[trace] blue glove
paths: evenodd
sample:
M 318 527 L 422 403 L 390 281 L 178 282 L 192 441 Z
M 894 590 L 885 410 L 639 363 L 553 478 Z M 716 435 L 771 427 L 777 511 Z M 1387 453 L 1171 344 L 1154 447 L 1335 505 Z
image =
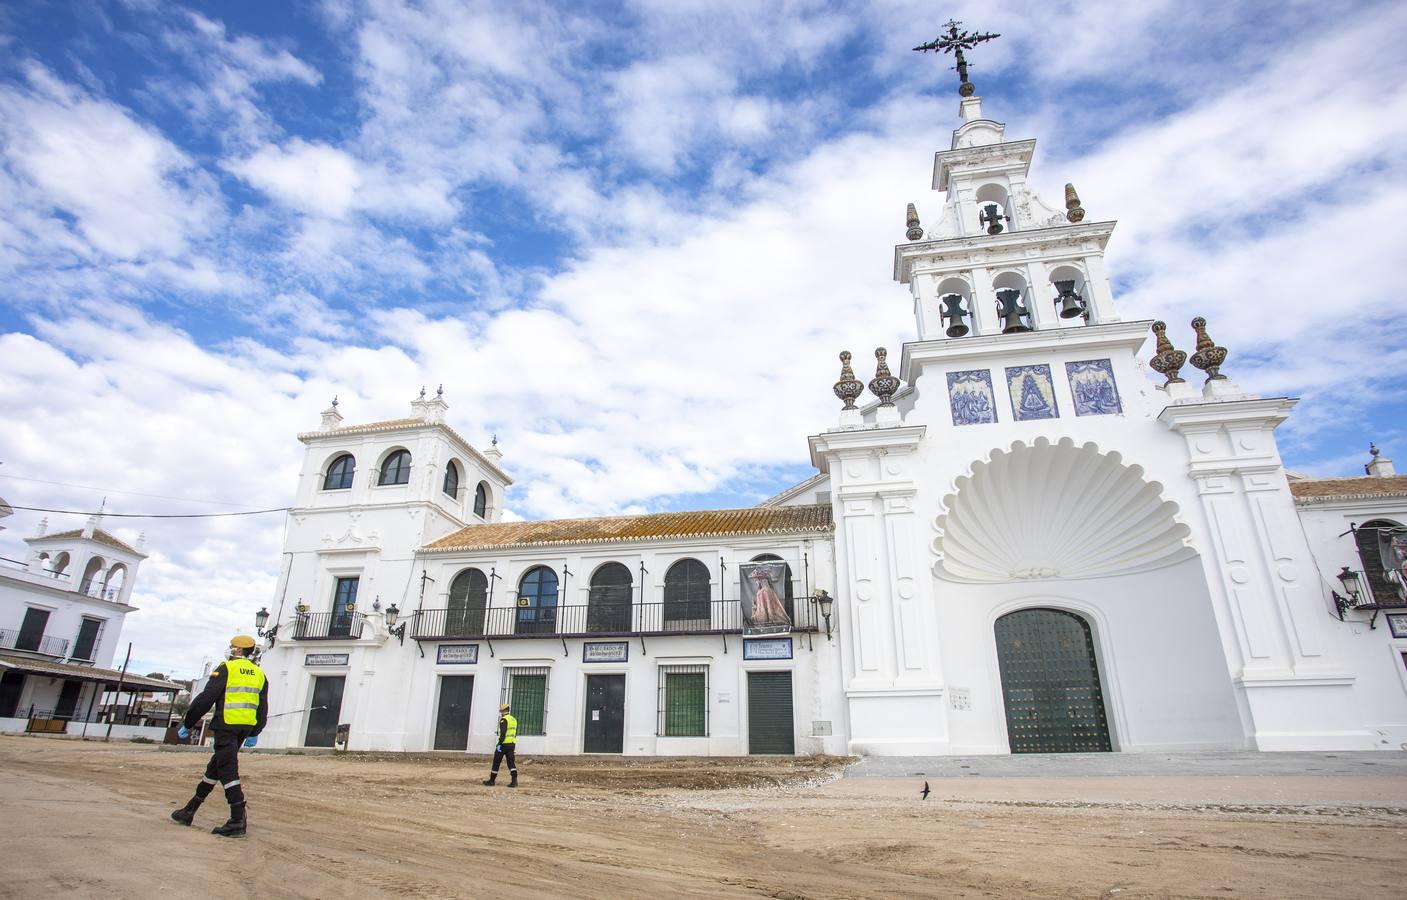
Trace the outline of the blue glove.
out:
M 495 748 L 495 752 L 502 752 L 502 748 L 501 744 L 497 744 Z
M 189 729 L 183 725 L 178 729 L 178 738 L 183 740 L 188 738 L 190 734 Z
M 256 746 L 257 742 L 257 737 L 251 736 L 245 739 L 243 746 L 247 748 L 252 748 Z

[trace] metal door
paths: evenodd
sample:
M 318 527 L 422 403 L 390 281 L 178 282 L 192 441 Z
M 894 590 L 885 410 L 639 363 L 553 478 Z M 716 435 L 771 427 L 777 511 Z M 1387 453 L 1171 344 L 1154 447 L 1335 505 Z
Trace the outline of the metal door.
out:
M 795 754 L 794 740 L 792 676 L 790 672 L 750 672 L 748 680 L 749 754 Z
M 1044 753 L 1110 751 L 1111 746 L 1098 670 L 1089 624 L 1079 615 L 1056 609 L 1027 609 L 1006 615 L 996 621 L 996 638 L 1011 753 Z
M 75 717 L 79 700 L 82 690 L 82 682 L 74 680 L 65 680 L 54 713 L 54 718 L 71 719 Z
M 611 675 L 587 675 L 584 753 L 621 753 L 623 749 L 625 691 L 625 674 Z
M 443 676 L 441 680 L 434 750 L 467 750 L 470 708 L 474 677 L 468 676 Z
M 8 718 L 15 717 L 23 688 L 25 677 L 23 673 L 7 669 L 0 677 L 0 718 Z
M 335 740 L 346 676 L 323 676 L 314 678 L 314 687 L 305 740 L 305 746 L 314 747 L 333 747 Z

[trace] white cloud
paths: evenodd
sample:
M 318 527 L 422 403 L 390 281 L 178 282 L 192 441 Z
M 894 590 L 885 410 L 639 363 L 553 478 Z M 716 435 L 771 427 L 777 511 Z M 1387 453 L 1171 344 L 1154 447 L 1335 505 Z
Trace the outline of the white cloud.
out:
M 265 146 L 245 159 L 227 163 L 227 167 L 254 186 L 279 201 L 302 211 L 337 218 L 345 216 L 354 207 L 357 193 L 363 182 L 360 167 L 350 154 L 330 146 L 296 139 L 284 147 Z

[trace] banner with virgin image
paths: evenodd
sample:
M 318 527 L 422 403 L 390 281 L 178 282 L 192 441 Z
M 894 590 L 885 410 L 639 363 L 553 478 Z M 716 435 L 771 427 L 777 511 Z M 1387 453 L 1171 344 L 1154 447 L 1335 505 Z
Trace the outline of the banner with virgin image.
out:
M 786 590 L 787 563 L 780 561 L 766 561 L 740 564 L 740 597 L 745 635 L 758 635 L 788 633 L 793 624 L 782 600 Z

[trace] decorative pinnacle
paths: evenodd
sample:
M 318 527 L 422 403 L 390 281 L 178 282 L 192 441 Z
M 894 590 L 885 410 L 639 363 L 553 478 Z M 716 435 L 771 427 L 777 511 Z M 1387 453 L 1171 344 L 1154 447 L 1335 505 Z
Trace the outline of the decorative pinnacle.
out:
M 848 351 L 842 351 L 839 356 L 842 363 L 840 378 L 833 386 L 833 390 L 837 397 L 843 401 L 843 410 L 856 410 L 855 401 L 863 390 L 864 386 L 854 375 L 850 362 L 852 354 Z
M 1191 324 L 1197 335 L 1196 349 L 1191 358 L 1191 364 L 1207 373 L 1207 382 L 1227 378 L 1218 371 L 1228 354 L 1228 349 L 1216 345 L 1206 332 L 1206 320 L 1200 316 L 1193 319 Z
M 491 445 L 495 447 L 498 445 L 498 439 L 496 434 L 493 434 L 491 441 Z
M 1375 459 L 1379 457 L 1381 451 L 1376 447 L 1375 442 L 1370 442 L 1370 456 Z
M 417 399 L 423 400 L 426 394 L 426 390 L 424 386 L 422 386 L 419 392 L 419 398 Z
M 922 239 L 923 235 L 923 231 L 920 225 L 919 217 L 914 204 L 910 202 L 907 206 L 906 222 L 907 228 L 906 237 L 911 241 L 917 241 Z
M 335 409 L 338 407 L 339 403 L 338 397 L 339 396 L 335 395 L 331 403 L 332 408 Z
M 1075 188 L 1072 183 L 1067 183 L 1065 187 L 1065 203 L 1067 210 L 1066 216 L 1068 221 L 1075 223 L 1082 221 L 1085 215 L 1085 210 L 1083 209 Z
M 961 22 L 950 20 L 943 26 L 948 29 L 946 33 L 941 32 L 935 40 L 911 49 L 921 52 L 932 50 L 936 53 L 953 52 L 956 64 L 952 68 L 958 72 L 960 80 L 959 94 L 964 97 L 972 96 L 975 92 L 975 87 L 967 80 L 968 64 L 962 51 L 972 49 L 979 43 L 995 39 L 1001 35 L 994 33 L 976 33 L 960 32 L 958 28 Z
M 436 391 L 437 398 L 442 398 L 444 393 L 444 389 L 441 383 L 437 388 L 437 393 Z
M 1157 321 L 1152 324 L 1152 330 L 1156 336 L 1156 354 L 1149 362 L 1150 367 L 1166 377 L 1164 387 L 1176 383 L 1185 383 L 1185 380 L 1179 377 L 1180 368 L 1185 364 L 1187 356 L 1184 351 L 1176 350 L 1166 335 L 1166 322 Z
M 881 407 L 894 407 L 893 396 L 900 386 L 900 382 L 898 378 L 892 375 L 887 365 L 887 349 L 880 347 L 875 350 L 877 365 L 875 377 L 868 383 L 869 390 L 879 398 Z

